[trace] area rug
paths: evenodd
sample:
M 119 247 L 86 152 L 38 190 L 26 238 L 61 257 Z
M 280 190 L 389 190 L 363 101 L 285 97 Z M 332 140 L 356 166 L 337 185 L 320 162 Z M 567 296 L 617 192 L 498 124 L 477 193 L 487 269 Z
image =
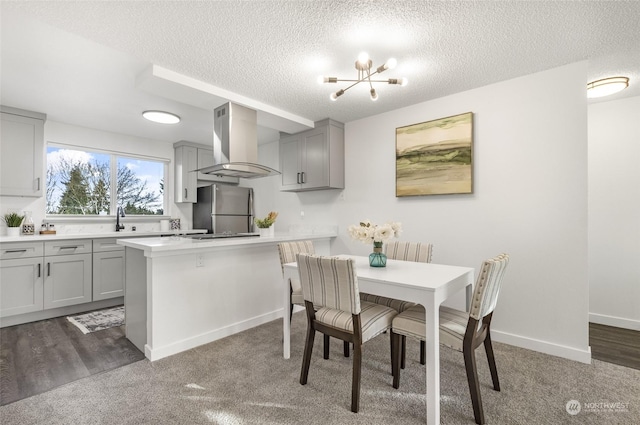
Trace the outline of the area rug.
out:
M 67 319 L 85 334 L 123 325 L 124 323 L 125 314 L 124 306 L 121 306 L 112 308 L 94 311 L 74 316 L 68 316 Z

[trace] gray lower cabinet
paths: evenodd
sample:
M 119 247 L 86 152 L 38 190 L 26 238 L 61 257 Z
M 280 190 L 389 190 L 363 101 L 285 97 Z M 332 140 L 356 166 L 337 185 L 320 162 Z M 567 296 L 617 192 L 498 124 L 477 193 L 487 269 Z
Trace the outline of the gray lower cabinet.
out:
M 43 309 L 43 284 L 42 267 L 43 257 L 29 258 L 0 260 L 0 317 L 4 317 L 39 311 Z
M 92 302 L 92 275 L 91 271 L 92 261 L 91 254 L 70 254 L 45 257 L 45 264 L 46 269 L 44 283 L 44 308 L 46 309 L 67 306 L 77 304 Z
M 115 239 L 98 239 L 93 241 L 93 301 L 101 300 L 124 296 L 125 284 L 125 251 L 123 246 L 117 244 Z
M 6 317 L 43 310 L 43 299 L 43 243 L 6 243 L 0 244 L 0 317 Z
M 92 301 L 92 275 L 91 271 L 92 263 L 92 240 L 68 240 L 48 241 L 44 242 L 45 265 L 44 280 L 44 308 L 47 309 L 85 303 Z

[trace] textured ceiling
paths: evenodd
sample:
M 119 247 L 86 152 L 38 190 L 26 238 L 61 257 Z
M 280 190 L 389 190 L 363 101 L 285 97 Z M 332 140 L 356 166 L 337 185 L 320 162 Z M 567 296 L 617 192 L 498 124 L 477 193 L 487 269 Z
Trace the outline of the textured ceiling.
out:
M 582 60 L 589 60 L 589 81 L 611 75 L 631 76 L 631 87 L 612 98 L 640 95 L 640 2 L 588 2 L 344 1 L 98 1 L 2 2 L 2 104 L 45 112 L 54 120 L 168 141 L 186 139 L 204 143 L 210 135 L 210 112 L 139 91 L 134 80 L 150 63 L 314 121 L 328 117 L 346 122 L 493 83 Z M 360 51 L 368 51 L 376 67 L 392 56 L 398 60 L 398 68 L 385 72 L 382 77 L 408 77 L 408 87 L 376 85 L 380 100 L 371 102 L 364 84 L 354 87 L 333 103 L 328 94 L 347 84 L 319 85 L 315 80 L 321 74 L 355 79 L 354 61 Z M 145 123 L 139 125 L 138 109 L 173 108 L 186 118 L 179 129 L 159 131 Z

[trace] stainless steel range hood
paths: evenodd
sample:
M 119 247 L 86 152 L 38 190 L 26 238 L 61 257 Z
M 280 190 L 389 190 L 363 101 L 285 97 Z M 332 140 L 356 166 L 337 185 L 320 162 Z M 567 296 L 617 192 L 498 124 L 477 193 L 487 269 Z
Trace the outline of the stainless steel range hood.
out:
M 255 110 L 229 102 L 219 107 L 214 110 L 214 137 L 213 142 L 214 166 L 198 169 L 201 173 L 223 176 L 245 178 L 255 178 L 266 177 L 280 174 L 280 172 L 269 167 L 257 163 L 258 152 L 257 147 L 257 114 Z

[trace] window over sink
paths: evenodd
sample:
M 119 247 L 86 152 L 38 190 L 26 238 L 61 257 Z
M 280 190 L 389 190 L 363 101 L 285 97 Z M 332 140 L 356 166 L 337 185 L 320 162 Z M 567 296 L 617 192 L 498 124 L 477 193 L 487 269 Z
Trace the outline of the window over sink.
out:
M 46 160 L 47 169 L 46 188 L 46 211 L 47 215 L 86 216 L 115 215 L 118 206 L 122 206 L 127 215 L 163 215 L 167 208 L 167 198 L 164 188 L 168 164 L 166 160 L 114 152 L 84 149 L 79 147 L 54 144 L 48 144 Z

